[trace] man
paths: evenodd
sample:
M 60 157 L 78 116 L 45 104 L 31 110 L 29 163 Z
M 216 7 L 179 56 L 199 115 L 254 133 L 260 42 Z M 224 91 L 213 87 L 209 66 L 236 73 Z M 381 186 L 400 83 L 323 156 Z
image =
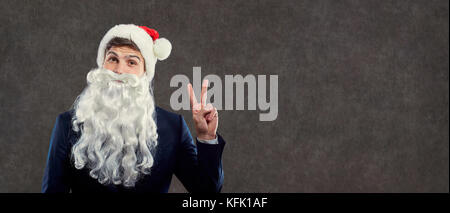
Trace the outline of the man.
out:
M 203 81 L 200 103 L 195 97 L 192 85 L 188 85 L 193 118 L 197 137 L 197 146 L 194 142 L 183 116 L 163 110 L 155 105 L 151 83 L 154 76 L 156 60 L 165 60 L 171 52 L 171 44 L 167 39 L 159 38 L 157 31 L 146 27 L 130 24 L 115 26 L 108 31 L 101 41 L 98 51 L 97 60 L 98 68 L 90 71 L 87 76 L 88 85 L 75 102 L 71 110 L 58 115 L 51 137 L 50 146 L 42 186 L 42 192 L 167 192 L 174 173 L 189 192 L 220 192 L 223 182 L 223 174 L 221 157 L 225 142 L 217 132 L 218 121 L 217 110 L 210 104 L 206 104 L 208 81 Z

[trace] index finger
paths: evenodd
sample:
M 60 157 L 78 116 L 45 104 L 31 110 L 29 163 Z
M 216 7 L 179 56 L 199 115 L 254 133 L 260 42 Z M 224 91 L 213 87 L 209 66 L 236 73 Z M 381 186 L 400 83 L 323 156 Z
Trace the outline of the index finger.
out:
M 193 90 L 192 86 L 189 82 L 188 86 L 188 90 L 190 98 L 191 109 L 194 105 L 195 104 L 197 104 L 197 102 L 194 91 Z
M 201 106 L 203 109 L 206 105 L 207 93 L 208 84 L 208 80 L 206 79 L 205 79 L 202 84 L 201 97 Z

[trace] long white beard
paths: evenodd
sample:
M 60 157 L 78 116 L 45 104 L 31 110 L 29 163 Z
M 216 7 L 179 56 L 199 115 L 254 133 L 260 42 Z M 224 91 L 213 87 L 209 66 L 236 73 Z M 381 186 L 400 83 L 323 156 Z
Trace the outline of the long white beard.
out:
M 150 79 L 144 74 L 141 78 L 131 74 L 118 74 L 103 68 L 98 68 L 90 71 L 87 76 L 88 85 L 74 103 L 75 115 L 72 120 L 74 131 L 81 131 L 81 136 L 72 149 L 72 156 L 76 168 L 81 169 L 85 167 L 90 168 L 90 176 L 96 179 L 103 184 L 113 183 L 117 185 L 122 184 L 127 187 L 132 187 L 143 174 L 149 174 L 154 162 L 153 156 L 157 143 L 156 119 L 154 99 L 149 90 Z

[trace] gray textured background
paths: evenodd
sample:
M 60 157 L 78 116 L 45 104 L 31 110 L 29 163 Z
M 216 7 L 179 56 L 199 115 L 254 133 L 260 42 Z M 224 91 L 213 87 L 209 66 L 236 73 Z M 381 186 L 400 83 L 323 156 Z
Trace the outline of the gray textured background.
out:
M 175 74 L 184 74 L 192 78 L 192 66 L 202 66 L 202 75 L 217 74 L 223 79 L 225 74 L 279 75 L 279 116 L 274 122 L 258 122 L 258 111 L 220 111 L 219 130 L 227 141 L 223 156 L 225 179 L 223 192 L 449 192 L 449 186 L 449 30 L 449 0 L 421 1 L 376 0 L 344 1 L 206 1 L 7 1 L 1 0 L 0 29 L 0 192 L 39 192 L 52 128 L 58 114 L 67 110 L 85 86 L 85 75 L 94 65 L 99 42 L 109 28 L 118 23 L 134 23 L 155 28 L 173 43 L 172 56 L 156 65 L 156 104 L 171 111 L 168 98 L 176 88 L 170 88 L 168 83 Z M 186 191 L 175 178 L 169 191 L 176 192 Z M 184 115 L 192 131 L 193 127 L 189 111 L 178 111 Z

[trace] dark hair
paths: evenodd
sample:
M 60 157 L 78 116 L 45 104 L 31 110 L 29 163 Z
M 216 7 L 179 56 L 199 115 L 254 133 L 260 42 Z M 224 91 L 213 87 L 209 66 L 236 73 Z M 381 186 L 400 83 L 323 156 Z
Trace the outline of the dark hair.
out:
M 106 46 L 105 53 L 113 47 L 121 47 L 126 46 L 132 49 L 140 52 L 140 51 L 138 47 L 134 42 L 130 40 L 125 38 L 115 37 L 108 42 Z

